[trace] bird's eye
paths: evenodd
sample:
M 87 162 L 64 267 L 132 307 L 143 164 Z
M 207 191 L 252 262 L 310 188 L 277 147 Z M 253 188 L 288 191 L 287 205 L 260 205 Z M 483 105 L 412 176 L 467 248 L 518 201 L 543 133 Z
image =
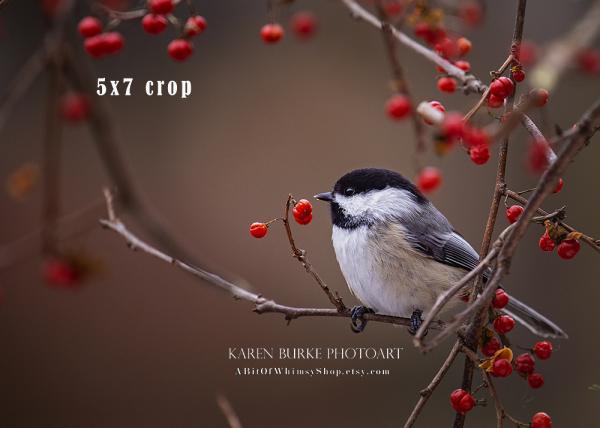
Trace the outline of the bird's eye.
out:
M 349 187 L 350 188 L 346 188 L 344 192 L 345 196 L 350 196 L 354 195 L 355 191 L 354 189 Z

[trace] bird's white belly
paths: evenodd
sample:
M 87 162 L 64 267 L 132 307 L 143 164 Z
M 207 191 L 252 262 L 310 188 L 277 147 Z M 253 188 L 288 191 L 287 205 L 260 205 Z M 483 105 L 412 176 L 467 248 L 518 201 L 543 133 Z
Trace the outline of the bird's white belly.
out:
M 440 294 L 466 273 L 462 270 L 445 265 L 416 252 L 405 239 L 401 226 L 397 225 L 380 226 L 369 227 L 365 226 L 349 230 L 333 226 L 333 244 L 339 265 L 351 291 L 364 305 L 382 314 L 408 317 L 417 309 L 422 310 L 425 316 Z

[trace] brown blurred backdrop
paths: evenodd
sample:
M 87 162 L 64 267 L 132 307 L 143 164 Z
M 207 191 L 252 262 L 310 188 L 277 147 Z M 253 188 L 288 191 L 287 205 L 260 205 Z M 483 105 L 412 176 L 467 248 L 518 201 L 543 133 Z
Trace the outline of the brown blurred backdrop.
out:
M 66 248 L 81 249 L 103 260 L 106 270 L 75 293 L 47 288 L 40 275 L 41 258 L 33 247 L 30 257 L 0 273 L 3 299 L 0 309 L 0 419 L 5 427 L 226 427 L 226 423 L 215 402 L 216 393 L 226 393 L 246 427 L 399 426 L 447 353 L 448 343 L 424 357 L 415 350 L 406 331 L 372 322 L 361 335 L 351 333 L 346 319 L 301 319 L 287 326 L 281 316 L 253 314 L 248 303 L 238 302 L 162 262 L 128 250 L 122 239 L 90 222 L 83 233 L 63 244 Z M 301 0 L 280 17 L 286 24 L 292 10 L 315 10 L 321 23 L 317 37 L 304 44 L 290 34 L 277 46 L 264 46 L 257 33 L 266 18 L 264 1 L 195 1 L 210 26 L 195 42 L 195 54 L 186 64 L 173 64 L 164 51 L 174 31 L 155 37 L 144 34 L 136 21 L 121 25 L 127 46 L 122 54 L 92 63 L 95 77 L 134 77 L 134 96 L 109 99 L 127 165 L 146 201 L 194 255 L 247 280 L 256 290 L 284 304 L 323 307 L 329 303 L 290 254 L 283 233 L 276 228 L 263 241 L 250 238 L 248 223 L 279 215 L 288 191 L 301 198 L 329 189 L 339 175 L 359 166 L 387 167 L 413 177 L 413 137 L 410 124 L 391 123 L 383 112 L 390 74 L 380 35 L 367 25 L 354 22 L 339 2 Z M 535 393 L 516 376 L 497 382 L 510 413 L 527 420 L 535 411 L 548 410 L 557 426 L 594 426 L 600 395 L 587 387 L 600 381 L 597 334 L 598 256 L 585 246 L 575 259 L 567 262 L 536 248 L 541 228 L 533 228 L 522 243 L 505 287 L 552 318 L 572 336 L 559 344 L 552 359 L 539 365 L 547 384 Z M 326 367 L 388 368 L 392 375 L 360 379 L 233 376 L 238 363 L 227 360 L 227 348 L 234 346 L 400 346 L 406 348 L 398 362 L 319 363 Z M 444 187 L 431 198 L 475 247 L 479 247 L 495 176 L 495 154 L 489 164 L 477 168 L 458 150 L 442 160 L 430 155 L 427 162 L 444 169 Z M 64 136 L 63 213 L 71 212 L 101 200 L 101 189 L 109 182 L 85 125 L 68 127 Z M 47 78 L 42 77 L 19 103 L 0 140 L 0 174 L 3 178 L 24 162 L 40 162 Z M 597 167 L 600 141 L 597 136 L 566 174 L 564 190 L 545 204 L 549 210 L 568 204 L 568 221 L 594 237 L 600 235 Z M 2 90 L 43 38 L 43 21 L 36 1 L 14 1 L 0 13 L 0 79 Z M 512 34 L 515 1 L 488 1 L 486 25 L 467 33 L 475 45 L 470 58 L 475 74 L 482 77 L 502 62 Z M 567 129 L 600 92 L 599 79 L 567 73 L 542 115 L 534 115 L 549 136 L 555 123 Z M 592 2 L 529 0 L 525 28 L 526 38 L 542 44 L 569 30 Z M 315 221 L 308 227 L 297 227 L 297 240 L 322 276 L 352 304 L 331 249 L 328 207 L 316 204 Z M 0 196 L 0 243 L 6 244 L 40 227 L 40 186 L 21 203 L 2 192 Z M 438 94 L 433 66 L 405 49 L 399 51 L 416 99 L 440 99 L 448 108 L 466 110 L 477 98 Z M 460 382 L 461 360 L 431 399 L 418 426 L 449 426 L 453 417 L 447 396 Z M 527 137 L 519 130 L 511 141 L 508 183 L 514 189 L 530 188 L 536 180 L 523 167 Z M 146 97 L 142 84 L 147 80 L 192 80 L 193 94 L 190 99 Z M 470 413 L 467 426 L 492 426 L 493 406 Z M 527 346 L 535 340 L 519 327 L 514 342 Z M 316 364 L 297 362 L 284 365 L 306 369 Z M 81 52 L 81 42 L 74 37 L 74 45 Z M 260 368 L 270 362 L 246 364 Z

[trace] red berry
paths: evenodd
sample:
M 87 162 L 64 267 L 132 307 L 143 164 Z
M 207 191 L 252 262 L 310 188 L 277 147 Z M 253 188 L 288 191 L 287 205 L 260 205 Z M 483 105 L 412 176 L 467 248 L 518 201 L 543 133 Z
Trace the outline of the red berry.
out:
M 469 149 L 469 154 L 471 159 L 475 164 L 480 165 L 485 164 L 490 158 L 489 146 L 486 144 L 479 144 L 481 145 L 474 146 Z
M 264 223 L 260 223 L 256 222 L 251 224 L 250 229 L 250 233 L 253 237 L 258 238 L 262 238 L 267 235 L 268 230 L 268 226 Z
M 533 90 L 534 102 L 537 107 L 542 107 L 546 105 L 549 99 L 549 94 L 547 90 L 545 89 L 539 88 L 541 89 Z
M 517 205 L 513 205 L 507 209 L 506 212 L 506 216 L 508 220 L 511 224 L 516 222 L 522 213 L 523 213 L 524 209 L 522 206 Z
M 548 167 L 549 161 L 549 151 L 550 149 L 546 141 L 541 140 L 535 140 L 530 146 L 528 154 L 528 160 L 529 166 L 534 173 L 540 174 Z
M 313 36 L 316 30 L 317 26 L 317 21 L 315 16 L 312 12 L 304 11 L 302 12 L 298 12 L 293 15 L 291 19 L 291 26 L 295 34 L 301 39 L 307 39 Z
M 102 24 L 100 20 L 94 17 L 88 16 L 80 21 L 78 25 L 78 30 L 81 35 L 86 38 L 98 35 L 102 32 Z
M 87 119 L 90 109 L 89 103 L 87 98 L 85 95 L 78 93 L 70 93 L 65 95 L 61 98 L 60 105 L 61 114 L 63 118 L 71 122 L 78 122 Z
M 394 95 L 387 101 L 386 106 L 386 110 L 389 117 L 393 119 L 398 120 L 402 119 L 409 115 L 411 111 L 411 104 L 409 99 L 404 95 Z
M 493 337 L 492 337 L 483 345 L 481 350 L 483 355 L 490 357 L 494 355 L 501 347 L 501 343 L 500 342 L 497 338 Z
M 460 113 L 450 113 L 445 116 L 444 121 L 442 124 L 442 132 L 445 137 L 449 139 L 457 138 L 461 138 L 465 133 L 465 125 L 463 117 Z
M 503 106 L 504 104 L 504 99 L 491 94 L 490 94 L 487 99 L 487 103 L 490 108 L 499 108 Z
M 493 363 L 491 374 L 497 377 L 508 377 L 513 371 L 511 363 L 505 359 L 498 359 Z
M 54 259 L 46 262 L 43 268 L 43 276 L 48 285 L 63 287 L 69 287 L 74 285 L 80 280 L 80 276 L 76 269 L 71 264 L 66 261 L 58 259 Z
M 422 192 L 427 193 L 431 192 L 435 190 L 441 185 L 442 179 L 441 172 L 437 168 L 431 167 L 425 167 L 420 173 L 417 179 L 417 186 Z
M 164 30 L 167 26 L 168 22 L 166 18 L 162 15 L 148 14 L 143 17 L 141 22 L 144 30 L 145 31 L 150 34 L 158 34 Z
M 544 383 L 544 379 L 542 375 L 538 373 L 531 373 L 527 378 L 528 383 L 531 388 L 536 389 L 542 387 Z
M 276 43 L 281 40 L 284 34 L 283 28 L 277 22 L 272 24 L 268 24 L 264 25 L 261 29 L 260 34 L 264 42 L 271 44 Z
M 552 421 L 549 415 L 543 412 L 538 412 L 532 417 L 531 422 L 531 428 L 552 428 Z
M 586 49 L 578 54 L 577 58 L 580 69 L 585 72 L 591 74 L 596 74 L 600 73 L 600 51 L 593 49 Z
M 490 141 L 490 137 L 488 133 L 484 130 L 479 128 L 475 128 L 465 127 L 464 137 L 463 135 L 464 142 L 467 146 L 472 147 L 482 146 L 483 145 L 487 147 Z M 488 153 L 486 161 L 489 159 L 489 150 Z
M 149 0 L 149 7 L 151 11 L 155 14 L 162 14 L 162 15 L 171 13 L 174 9 L 174 5 L 172 0 Z
M 438 80 L 437 85 L 438 89 L 443 92 L 453 93 L 456 89 L 457 85 L 456 81 L 453 78 L 449 77 L 443 77 Z
M 564 182 L 562 178 L 559 178 L 556 186 L 554 190 L 553 189 L 553 193 L 559 193 L 562 189 L 564 185 Z
M 201 33 L 205 30 L 207 26 L 207 22 L 205 18 L 199 15 L 195 15 L 188 18 L 184 27 L 185 34 L 190 37 L 197 35 Z
M 517 371 L 521 373 L 526 374 L 532 373 L 535 368 L 535 361 L 529 353 L 525 353 L 518 356 L 515 360 L 515 366 Z
M 414 28 L 414 32 L 417 37 L 422 38 L 424 39 L 428 37 L 429 33 L 432 31 L 430 26 L 428 23 L 424 22 L 420 22 L 416 24 Z
M 493 324 L 495 331 L 501 334 L 505 334 L 509 332 L 513 329 L 515 325 L 515 321 L 511 316 L 507 315 L 501 315 L 494 320 Z
M 525 78 L 525 72 L 521 69 L 517 69 L 512 72 L 512 76 L 515 81 L 518 82 L 522 82 Z
M 455 62 L 455 66 L 459 68 L 465 72 L 469 72 L 471 70 L 471 66 L 469 62 L 464 60 L 459 60 Z
M 502 99 L 504 99 L 511 95 L 514 91 L 514 84 L 510 78 L 506 77 L 500 77 L 494 80 L 493 80 L 490 86 L 490 94 Z
M 555 246 L 556 245 L 554 241 L 549 235 L 547 231 L 540 237 L 539 242 L 539 246 L 542 251 L 545 251 L 550 252 L 554 250 Z
M 307 199 L 302 199 L 297 202 L 292 211 L 294 218 L 296 222 L 302 225 L 309 224 L 312 220 L 312 209 L 313 209 L 312 205 Z
M 537 57 L 537 47 L 535 43 L 528 41 L 523 41 L 520 47 L 519 58 L 519 62 L 523 65 L 527 66 L 532 64 L 536 61 Z
M 401 2 L 397 0 L 389 0 L 384 3 L 384 10 L 387 16 L 391 17 L 399 15 L 402 11 L 403 7 Z
M 477 2 L 471 1 L 466 3 L 462 3 L 459 11 L 459 15 L 465 24 L 469 26 L 476 26 L 480 24 L 483 18 L 483 11 L 481 5 Z
M 446 111 L 444 106 L 438 101 L 430 101 L 429 104 L 431 107 L 443 113 Z M 433 125 L 433 122 L 428 119 L 424 117 L 423 119 L 425 123 L 426 123 L 429 125 Z
M 457 389 L 451 393 L 450 397 L 450 401 L 453 408 L 456 411 L 463 414 L 471 410 L 475 405 L 475 401 L 472 395 L 462 389 Z
M 546 360 L 547 359 L 551 356 L 553 349 L 552 343 L 548 341 L 539 341 L 541 342 L 537 342 L 534 346 L 533 351 L 536 355 L 536 356 L 542 360 Z
M 168 48 L 168 53 L 171 58 L 176 61 L 184 61 L 191 55 L 193 51 L 193 47 L 191 42 L 187 40 L 183 39 L 175 39 L 169 43 Z
M 492 301 L 493 308 L 500 309 L 504 308 L 508 303 L 509 301 L 509 296 L 504 290 L 499 288 L 500 289 L 497 289 L 494 297 Z
M 471 51 L 472 47 L 472 44 L 469 39 L 468 39 L 464 37 L 460 37 L 456 42 L 457 48 L 461 56 L 463 56 L 467 54 Z
M 102 36 L 104 40 L 104 49 L 107 54 L 113 54 L 119 52 L 123 48 L 124 44 L 124 40 L 121 34 L 117 32 L 110 32 L 108 33 L 104 33 Z
M 99 58 L 103 56 L 107 53 L 106 50 L 106 46 L 104 38 L 102 34 L 98 34 L 100 35 L 93 36 L 85 39 L 84 44 L 84 48 L 87 53 L 94 58 Z
M 580 245 L 578 241 L 574 239 L 568 239 L 564 240 L 559 244 L 557 254 L 562 258 L 567 260 L 573 258 L 578 253 L 580 249 Z
M 435 49 L 439 55 L 445 58 L 451 58 L 456 56 L 457 50 L 457 46 L 450 38 L 446 37 L 441 40 L 435 45 Z

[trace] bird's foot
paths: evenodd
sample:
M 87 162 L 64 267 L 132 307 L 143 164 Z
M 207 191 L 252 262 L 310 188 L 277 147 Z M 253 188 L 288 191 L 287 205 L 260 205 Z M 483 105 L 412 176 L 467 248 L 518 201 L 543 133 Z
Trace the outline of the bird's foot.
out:
M 420 309 L 415 309 L 412 314 L 410 318 L 410 326 L 408 327 L 408 331 L 411 335 L 415 335 L 422 324 L 423 322 L 422 313 L 423 313 Z M 425 332 L 426 336 L 427 332 Z
M 353 332 L 358 333 L 362 332 L 366 326 L 367 322 L 363 317 L 366 313 L 374 313 L 374 311 L 367 307 L 359 305 L 360 306 L 354 306 L 351 311 L 351 328 Z

